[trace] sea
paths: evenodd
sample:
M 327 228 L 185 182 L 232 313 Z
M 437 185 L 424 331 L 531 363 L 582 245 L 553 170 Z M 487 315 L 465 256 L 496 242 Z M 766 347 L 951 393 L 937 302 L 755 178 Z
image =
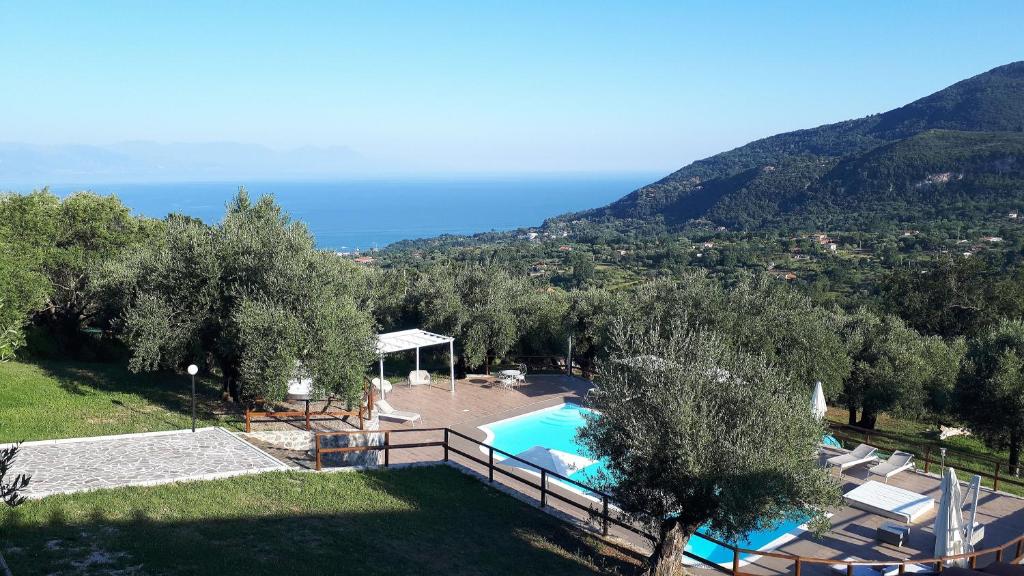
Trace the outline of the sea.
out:
M 656 179 L 657 175 L 632 173 L 607 175 L 491 177 L 481 178 L 365 180 L 319 182 L 260 182 L 244 183 L 252 198 L 270 193 L 292 218 L 304 222 L 314 235 L 320 248 L 341 251 L 364 251 L 382 248 L 401 240 L 433 237 L 445 234 L 465 235 L 491 231 L 503 231 L 540 225 L 545 219 L 561 214 L 605 205 Z M 61 196 L 82 190 L 115 195 L 137 214 L 157 218 L 176 212 L 199 218 L 211 224 L 221 221 L 227 203 L 237 192 L 239 184 L 228 182 L 184 182 L 179 183 L 68 184 L 50 186 L 51 191 Z

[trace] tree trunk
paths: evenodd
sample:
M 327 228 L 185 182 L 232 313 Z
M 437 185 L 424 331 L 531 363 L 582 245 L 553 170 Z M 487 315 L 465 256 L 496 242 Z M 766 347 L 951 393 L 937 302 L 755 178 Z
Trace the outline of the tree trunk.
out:
M 697 526 L 689 527 L 673 520 L 662 522 L 660 529 L 660 538 L 650 559 L 649 576 L 683 576 L 687 574 L 685 566 L 682 562 L 683 552 L 688 541 Z
M 1019 476 L 1021 444 L 1021 440 L 1017 432 L 1011 432 L 1010 438 L 1009 455 L 1009 468 L 1015 476 Z
M 857 424 L 857 407 L 853 405 L 848 405 L 848 425 L 853 426 Z
M 873 410 L 867 408 L 863 408 L 861 418 L 857 425 L 860 427 L 873 430 L 875 429 L 877 418 L 877 413 Z

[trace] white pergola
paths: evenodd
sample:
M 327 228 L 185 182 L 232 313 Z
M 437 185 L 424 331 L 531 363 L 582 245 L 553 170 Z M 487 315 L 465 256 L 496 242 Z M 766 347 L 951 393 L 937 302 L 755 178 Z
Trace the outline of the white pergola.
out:
M 450 389 L 453 394 L 455 390 L 454 359 L 454 338 L 433 333 L 418 328 L 377 335 L 377 344 L 376 349 L 379 356 L 379 372 L 381 381 L 384 381 L 384 358 L 386 354 L 414 349 L 416 353 L 416 371 L 420 370 L 420 348 L 448 343 L 450 355 Z

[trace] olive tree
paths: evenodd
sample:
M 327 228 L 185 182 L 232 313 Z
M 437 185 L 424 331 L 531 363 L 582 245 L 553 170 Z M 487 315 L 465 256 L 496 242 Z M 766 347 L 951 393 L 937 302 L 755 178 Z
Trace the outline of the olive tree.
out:
M 834 315 L 815 305 L 806 297 L 789 287 L 769 277 L 742 276 L 736 286 L 726 289 L 717 281 L 701 273 L 688 273 L 673 281 L 659 281 L 642 285 L 628 295 L 622 309 L 634 325 L 641 325 L 645 322 L 680 322 L 692 328 L 702 327 L 716 333 L 741 349 L 759 354 L 786 372 L 809 393 L 814 382 L 820 380 L 825 384 L 826 392 L 832 399 L 838 396 L 841 384 L 850 372 L 850 363 L 839 333 L 840 326 Z
M 925 361 L 932 347 L 931 354 L 939 343 L 928 342 L 896 316 L 875 314 L 862 307 L 850 315 L 843 316 L 842 334 L 852 365 L 849 375 L 844 382 L 841 398 L 848 410 L 850 424 L 873 429 L 880 413 L 891 410 L 912 413 L 920 412 L 923 404 L 925 384 L 931 371 Z
M 355 400 L 363 386 L 363 374 L 373 355 L 373 324 L 365 291 L 368 284 L 357 266 L 329 252 L 316 250 L 312 236 L 302 224 L 290 220 L 267 195 L 253 204 L 243 190 L 232 202 L 223 221 L 213 228 L 193 219 L 172 215 L 167 222 L 164 235 L 150 246 L 127 254 L 106 269 L 98 289 L 121 307 L 119 332 L 133 353 L 128 366 L 135 371 L 181 368 L 194 361 L 222 373 L 226 392 L 234 399 L 259 397 L 271 402 L 284 398 L 287 380 L 298 375 L 312 377 L 316 392 Z
M 682 574 L 681 556 L 690 537 L 703 525 L 719 538 L 734 539 L 750 531 L 765 528 L 784 519 L 815 517 L 819 526 L 824 526 L 824 508 L 838 503 L 839 487 L 817 464 L 817 447 L 825 430 L 808 409 L 806 389 L 760 355 L 741 352 L 725 338 L 706 331 L 690 329 L 681 324 L 636 326 L 619 324 L 612 329 L 612 352 L 598 367 L 592 401 L 598 415 L 589 418 L 579 437 L 588 450 L 608 464 L 598 483 L 613 495 L 618 506 L 633 520 L 642 524 L 655 536 L 650 573 L 659 575 Z
M 105 324 L 105 302 L 91 290 L 93 275 L 98 266 L 125 250 L 140 246 L 148 242 L 160 227 L 159 222 L 132 216 L 129 209 L 115 197 L 82 192 L 59 198 L 45 189 L 25 195 L 8 195 L 0 198 L 0 245 L 18 257 L 22 269 L 39 275 L 41 281 L 36 284 L 44 293 L 43 301 L 34 303 L 32 310 L 34 323 L 48 330 L 64 353 L 78 354 L 82 345 L 81 329 L 91 324 Z
M 962 374 L 956 386 L 955 399 L 960 417 L 990 446 L 997 449 L 1009 449 L 1009 464 L 1018 474 L 1022 447 L 1024 443 L 1024 321 L 1005 319 L 969 344 Z
M 485 366 L 488 357 L 504 355 L 511 351 L 528 329 L 528 323 L 521 321 L 529 315 L 532 288 L 526 279 L 515 277 L 500 269 L 487 266 L 468 265 L 464 266 L 442 265 L 429 269 L 418 281 L 411 298 L 418 303 L 417 309 L 426 328 L 454 336 L 460 355 L 460 372 L 471 366 Z

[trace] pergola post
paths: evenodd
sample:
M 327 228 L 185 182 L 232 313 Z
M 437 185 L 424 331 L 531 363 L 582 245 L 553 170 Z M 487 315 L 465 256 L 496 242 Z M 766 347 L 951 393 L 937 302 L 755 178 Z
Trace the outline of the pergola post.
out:
M 415 351 L 416 357 L 416 371 L 419 372 L 420 368 L 420 348 L 416 347 Z
M 454 344 L 453 340 L 449 342 L 450 348 L 450 390 L 454 395 L 455 389 L 455 384 L 454 361 Z
M 379 358 L 379 378 L 381 397 L 383 399 L 385 399 L 384 372 L 383 366 L 384 364 L 384 356 L 382 353 Z

